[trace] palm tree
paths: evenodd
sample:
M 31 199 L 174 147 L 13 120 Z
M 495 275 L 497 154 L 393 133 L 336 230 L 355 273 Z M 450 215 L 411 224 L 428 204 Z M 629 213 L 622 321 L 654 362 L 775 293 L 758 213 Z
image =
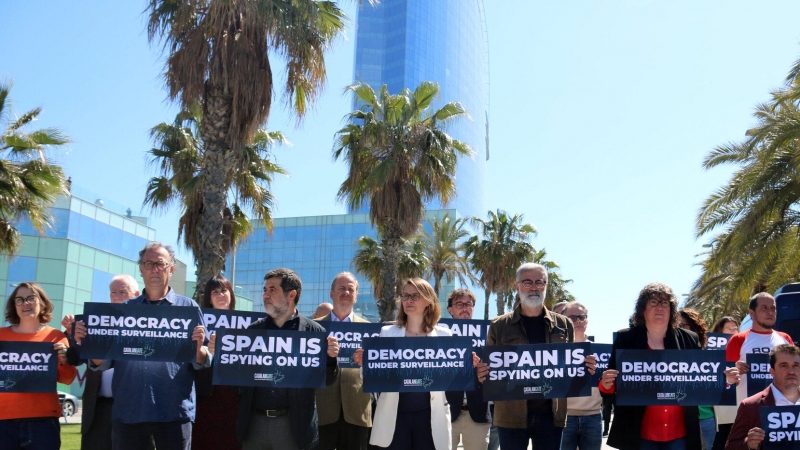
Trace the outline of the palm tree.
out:
M 356 252 L 353 259 L 353 264 L 357 272 L 365 276 L 373 286 L 373 295 L 378 299 L 384 287 L 384 280 L 382 273 L 384 264 L 384 253 L 380 242 L 368 236 L 363 236 L 356 241 L 360 248 Z M 421 235 L 415 234 L 409 240 L 404 239 L 401 248 L 397 282 L 395 286 L 398 293 L 401 288 L 402 280 L 409 278 L 422 277 L 429 265 L 429 261 L 425 253 L 425 246 L 422 241 Z M 394 320 L 394 317 L 387 319 L 383 319 L 385 312 L 378 310 L 383 320 Z
M 338 197 L 355 211 L 369 201 L 371 223 L 377 227 L 382 237 L 381 246 L 384 256 L 382 275 L 384 279 L 383 291 L 377 302 L 383 320 L 390 320 L 394 315 L 398 270 L 403 239 L 413 235 L 421 222 L 425 202 L 437 199 L 445 206 L 455 195 L 455 175 L 458 156 L 472 156 L 472 151 L 468 145 L 449 136 L 443 128 L 454 120 L 468 116 L 461 103 L 451 102 L 431 113 L 427 112 L 439 92 L 439 85 L 431 82 L 422 82 L 413 92 L 407 89 L 396 95 L 390 95 L 385 85 L 376 93 L 367 83 L 357 83 L 346 88 L 362 106 L 347 116 L 350 123 L 338 131 L 333 153 L 334 159 L 344 158 L 349 167 L 348 176 L 339 189 Z
M 168 53 L 164 75 L 170 99 L 178 101 L 183 110 L 189 110 L 196 104 L 200 104 L 204 119 L 198 128 L 198 135 L 204 146 L 203 158 L 200 162 L 203 174 L 196 187 L 200 220 L 187 225 L 196 229 L 198 280 L 206 280 L 220 273 L 223 267 L 230 236 L 223 231 L 229 221 L 226 212 L 229 190 L 246 156 L 245 146 L 251 144 L 268 117 L 272 101 L 273 83 L 270 53 L 276 54 L 286 61 L 286 75 L 285 96 L 301 119 L 307 109 L 307 105 L 315 99 L 325 80 L 324 51 L 343 28 L 345 17 L 334 2 L 309 0 L 150 0 L 146 10 L 149 16 L 147 31 L 150 42 L 160 41 Z
M 177 204 L 183 212 L 179 220 L 179 238 L 183 238 L 184 245 L 193 251 L 195 259 L 199 261 L 201 248 L 198 230 L 195 224 L 202 219 L 204 205 L 202 201 L 202 187 L 205 181 L 206 172 L 202 168 L 206 147 L 198 132 L 203 122 L 202 112 L 196 104 L 189 110 L 180 112 L 172 123 L 161 123 L 152 128 L 151 134 L 156 146 L 149 151 L 149 163 L 158 167 L 159 175 L 150 179 L 146 191 L 144 204 L 156 212 L 164 211 Z M 223 242 L 223 251 L 227 253 L 242 238 L 247 236 L 253 229 L 246 211 L 263 222 L 268 229 L 272 226 L 271 209 L 274 201 L 269 189 L 274 174 L 287 174 L 282 168 L 272 161 L 270 150 L 276 145 L 289 143 L 282 133 L 259 130 L 250 144 L 246 145 L 227 195 L 234 199 L 230 207 L 225 207 L 222 213 L 225 220 L 223 230 L 226 238 Z M 195 293 L 202 296 L 202 288 Z
M 489 298 L 492 293 L 497 294 L 497 315 L 502 315 L 505 310 L 505 306 L 514 289 L 515 271 L 519 265 L 530 260 L 537 252 L 529 241 L 537 232 L 532 224 L 522 224 L 523 216 L 519 214 L 511 216 L 506 212 L 498 209 L 496 212 L 488 211 L 488 221 L 475 217 L 471 219 L 472 224 L 479 228 L 479 234 L 469 238 L 465 245 L 466 253 L 474 272 L 479 273 L 479 281 L 485 292 L 484 319 L 489 319 Z
M 42 233 L 52 225 L 52 217 L 48 209 L 60 194 L 67 194 L 67 184 L 62 169 L 46 158 L 45 154 L 48 149 L 58 147 L 71 141 L 57 129 L 47 128 L 26 132 L 25 127 L 37 118 L 42 108 L 35 108 L 17 117 L 12 117 L 10 93 L 12 83 L 0 83 L 0 153 L 0 252 L 12 257 L 18 250 L 21 244 L 21 236 L 15 225 L 20 219 L 27 218 L 38 232 Z
M 426 273 L 426 277 L 434 279 L 434 289 L 437 295 L 440 291 L 442 278 L 446 277 L 447 283 L 453 283 L 456 277 L 462 285 L 466 285 L 468 281 L 477 282 L 469 267 L 469 263 L 465 255 L 465 240 L 470 234 L 463 228 L 467 220 L 463 218 L 451 219 L 447 214 L 441 220 L 437 217 L 427 220 L 431 228 L 431 232 L 424 231 L 423 239 L 426 249 L 426 253 L 430 263 L 429 269 Z

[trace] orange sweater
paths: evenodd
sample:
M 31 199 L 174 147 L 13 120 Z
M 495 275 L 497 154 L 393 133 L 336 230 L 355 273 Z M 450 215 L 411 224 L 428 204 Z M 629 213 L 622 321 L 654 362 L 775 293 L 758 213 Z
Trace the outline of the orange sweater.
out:
M 59 402 L 57 392 L 48 393 L 0 393 L 0 420 L 27 418 L 54 417 L 60 417 L 62 409 Z M 41 331 L 34 333 L 18 333 L 11 331 L 10 327 L 0 327 L 0 341 L 51 342 L 61 342 L 68 345 L 68 340 L 62 332 L 56 329 L 46 326 Z M 74 366 L 59 363 L 57 381 L 64 384 L 70 384 L 77 375 L 77 370 Z

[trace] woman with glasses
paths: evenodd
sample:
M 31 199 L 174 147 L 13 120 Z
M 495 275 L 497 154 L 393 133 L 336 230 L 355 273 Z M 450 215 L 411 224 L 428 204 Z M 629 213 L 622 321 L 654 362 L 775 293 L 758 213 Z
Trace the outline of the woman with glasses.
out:
M 451 431 L 449 407 L 444 392 L 390 392 L 380 393 L 376 404 L 370 440 L 371 445 L 394 450 L 449 450 L 451 446 Z M 436 325 L 441 315 L 441 308 L 434 290 L 427 281 L 419 278 L 413 278 L 406 281 L 403 287 L 396 323 L 382 328 L 380 337 L 419 337 L 452 336 L 451 331 L 447 328 Z M 360 366 L 363 361 L 363 350 L 359 349 L 354 355 L 355 362 Z
M 603 374 L 599 386 L 600 392 L 604 397 L 613 395 L 616 391 L 615 381 L 618 374 L 616 360 L 616 349 L 662 350 L 667 349 L 701 349 L 700 342 L 696 333 L 678 327 L 679 319 L 676 299 L 671 288 L 661 283 L 650 283 L 640 291 L 633 314 L 630 320 L 631 328 L 618 331 L 612 350 L 608 368 Z M 624 450 L 701 450 L 701 439 L 697 406 L 621 406 L 617 405 L 607 444 L 612 447 Z
M 192 448 L 196 450 L 205 450 L 227 449 L 234 450 L 241 449 L 241 445 L 236 437 L 236 426 L 240 404 L 238 390 L 227 386 L 218 385 L 212 386 L 212 369 L 195 371 L 195 384 L 197 397 L 196 420 L 192 428 Z M 200 304 L 201 308 L 228 310 L 235 310 L 236 300 L 231 283 L 224 276 L 215 276 L 208 281 L 204 288 L 204 296 Z
M 63 413 L 54 384 L 52 392 L 34 393 L 0 393 L 0 448 L 7 449 L 58 450 L 61 444 L 59 418 Z M 0 341 L 41 342 L 53 343 L 53 352 L 57 357 L 57 382 L 69 385 L 77 374 L 76 368 L 66 362 L 67 338 L 60 330 L 44 325 L 52 319 L 53 306 L 46 293 L 38 284 L 31 282 L 24 282 L 18 284 L 9 297 L 5 310 L 5 320 L 12 326 L 0 328 Z

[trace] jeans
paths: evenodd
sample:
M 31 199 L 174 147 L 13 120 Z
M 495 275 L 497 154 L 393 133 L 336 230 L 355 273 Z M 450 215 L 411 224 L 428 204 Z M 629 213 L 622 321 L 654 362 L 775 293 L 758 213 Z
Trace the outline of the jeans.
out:
M 526 450 L 528 447 L 528 442 L 532 441 L 533 444 L 531 448 L 534 450 L 559 450 L 563 428 L 554 426 L 553 416 L 552 412 L 544 413 L 534 413 L 528 412 L 527 417 L 527 428 L 514 428 L 498 427 L 500 446 L 502 450 Z
M 57 450 L 61 447 L 60 432 L 60 425 L 57 418 L 52 417 L 50 418 L 37 418 L 5 420 L 0 420 L 0 449 L 12 449 L 23 448 L 33 450 Z
M 601 414 L 597 414 L 584 416 L 568 416 L 566 426 L 563 430 L 560 448 L 562 450 L 575 450 L 579 448 L 581 450 L 600 450 L 602 445 L 602 435 Z
M 113 420 L 112 425 L 112 450 L 148 450 L 154 440 L 157 450 L 191 450 L 192 422 L 188 421 L 154 422 L 135 423 L 129 424 Z
M 686 438 L 680 438 L 665 442 L 659 442 L 642 439 L 640 445 L 639 450 L 686 450 Z
M 489 441 L 488 450 L 499 450 L 499 438 L 498 427 L 492 425 L 490 428 Z
M 712 450 L 715 437 L 716 433 L 716 420 L 714 416 L 709 418 L 700 420 L 700 425 L 702 441 L 703 449 L 706 450 Z

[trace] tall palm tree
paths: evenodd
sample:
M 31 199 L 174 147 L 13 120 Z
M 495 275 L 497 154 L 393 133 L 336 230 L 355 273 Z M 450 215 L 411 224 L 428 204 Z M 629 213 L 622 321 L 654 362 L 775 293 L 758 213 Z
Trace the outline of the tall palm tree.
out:
M 333 154 L 334 159 L 344 158 L 350 170 L 337 195 L 354 211 L 368 202 L 370 219 L 382 236 L 381 245 L 384 256 L 383 276 L 384 284 L 378 304 L 382 320 L 389 320 L 394 317 L 398 271 L 402 241 L 415 233 L 423 215 L 424 202 L 437 199 L 445 206 L 455 195 L 455 175 L 458 156 L 472 156 L 472 151 L 466 143 L 454 139 L 443 130 L 451 121 L 469 116 L 459 102 L 449 102 L 434 112 L 429 112 L 432 103 L 439 94 L 439 85 L 431 82 L 422 82 L 413 92 L 407 88 L 392 96 L 384 84 L 377 93 L 367 83 L 357 83 L 346 88 L 362 106 L 347 116 L 349 123 L 338 132 Z
M 530 260 L 537 252 L 529 241 L 537 232 L 533 225 L 523 223 L 523 217 L 520 213 L 511 216 L 506 212 L 499 209 L 495 212 L 489 210 L 487 220 L 475 217 L 471 218 L 471 223 L 479 228 L 479 234 L 469 238 L 465 245 L 466 253 L 474 272 L 478 273 L 480 283 L 485 293 L 484 319 L 489 319 L 489 298 L 492 293 L 496 294 L 497 315 L 502 315 L 505 310 L 505 306 L 514 289 L 515 271 L 520 264 Z
M 456 277 L 462 285 L 466 285 L 469 281 L 477 282 L 469 267 L 469 263 L 465 255 L 465 242 L 469 234 L 464 228 L 467 219 L 461 218 L 452 219 L 446 214 L 441 220 L 437 217 L 427 220 L 431 228 L 431 232 L 424 231 L 423 239 L 426 249 L 426 253 L 430 263 L 429 269 L 426 273 L 426 277 L 434 279 L 434 289 L 437 295 L 440 291 L 442 278 L 446 277 L 447 283 L 453 283 Z
M 12 83 L 0 83 L 0 162 L 0 252 L 12 257 L 18 250 L 21 244 L 21 236 L 15 225 L 20 219 L 27 218 L 36 230 L 41 233 L 52 224 L 52 217 L 48 208 L 56 199 L 58 195 L 67 193 L 67 184 L 62 169 L 46 158 L 46 150 L 61 146 L 71 141 L 57 129 L 50 128 L 28 131 L 24 128 L 37 118 L 42 108 L 36 108 L 26 112 L 17 118 L 12 115 L 10 94 Z
M 197 131 L 205 149 L 200 165 L 204 175 L 197 185 L 200 219 L 188 225 L 196 229 L 198 280 L 206 280 L 220 273 L 230 244 L 229 235 L 224 232 L 229 189 L 246 154 L 245 147 L 251 143 L 268 117 L 272 101 L 273 83 L 270 54 L 277 55 L 286 63 L 285 96 L 300 118 L 307 110 L 307 105 L 315 99 L 325 80 L 324 51 L 343 28 L 344 16 L 334 2 L 307 0 L 150 0 L 146 10 L 149 19 L 147 28 L 149 40 L 162 42 L 168 54 L 164 76 L 169 92 L 169 98 L 178 102 L 185 111 L 195 104 L 201 105 L 204 119 Z
M 363 236 L 356 241 L 360 248 L 356 252 L 353 259 L 353 264 L 357 272 L 365 276 L 373 286 L 373 295 L 379 299 L 385 283 L 382 274 L 384 263 L 384 254 L 380 242 L 368 236 Z M 400 291 L 402 280 L 409 278 L 422 277 L 429 265 L 429 261 L 425 253 L 425 246 L 422 241 L 421 235 L 415 234 L 409 239 L 404 239 L 400 252 L 400 262 L 398 270 L 398 279 L 395 286 L 396 291 Z M 378 310 L 381 317 L 390 313 Z M 381 320 L 395 320 L 393 318 Z
M 184 245 L 192 251 L 196 260 L 200 258 L 201 247 L 198 229 L 195 224 L 202 219 L 204 207 L 201 188 L 205 183 L 206 172 L 202 167 L 206 147 L 198 132 L 203 122 L 202 110 L 195 104 L 190 110 L 179 112 L 173 123 L 161 123 L 151 129 L 151 136 L 156 146 L 149 151 L 149 163 L 158 167 L 159 176 L 151 178 L 146 190 L 144 204 L 156 212 L 166 210 L 177 204 L 182 212 L 179 222 L 179 238 L 183 238 Z M 227 236 L 223 243 L 223 251 L 227 252 L 253 230 L 247 213 L 261 221 L 270 229 L 272 224 L 271 209 L 273 205 L 273 197 L 269 190 L 273 175 L 287 173 L 271 159 L 271 149 L 278 144 L 290 144 L 280 132 L 259 130 L 250 144 L 245 145 L 227 196 L 233 199 L 232 204 L 223 209 L 222 214 L 225 220 L 222 232 Z M 198 290 L 195 295 L 202 295 L 202 290 Z

